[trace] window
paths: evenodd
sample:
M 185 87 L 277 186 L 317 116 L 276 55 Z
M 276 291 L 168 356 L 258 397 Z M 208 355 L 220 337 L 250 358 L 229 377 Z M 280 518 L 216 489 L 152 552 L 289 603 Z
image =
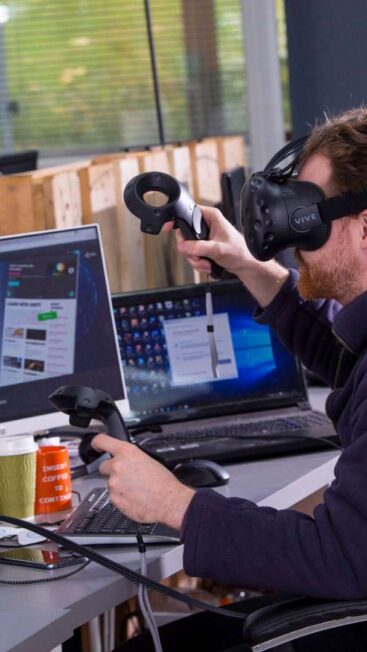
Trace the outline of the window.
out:
M 155 144 L 159 141 L 143 0 L 61 0 L 9 0 L 2 23 L 0 6 L 0 134 L 4 149 L 40 149 L 43 153 L 60 152 L 81 153 Z M 222 133 L 247 132 L 246 88 L 240 0 L 150 0 L 166 142 Z
M 292 127 L 291 118 L 291 112 L 289 92 L 289 79 L 288 56 L 286 22 L 284 0 L 276 0 L 276 10 L 278 34 L 280 68 L 283 102 L 283 106 L 285 129 L 286 133 L 290 136 Z

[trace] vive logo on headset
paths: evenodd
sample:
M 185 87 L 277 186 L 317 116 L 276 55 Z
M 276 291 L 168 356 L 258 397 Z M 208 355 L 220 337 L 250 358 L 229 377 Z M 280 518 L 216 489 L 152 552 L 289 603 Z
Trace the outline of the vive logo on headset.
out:
M 290 223 L 293 229 L 297 231 L 302 232 L 308 231 L 312 228 L 317 227 L 323 225 L 318 211 L 316 206 L 312 206 L 310 207 L 300 207 L 295 209 L 290 217 Z

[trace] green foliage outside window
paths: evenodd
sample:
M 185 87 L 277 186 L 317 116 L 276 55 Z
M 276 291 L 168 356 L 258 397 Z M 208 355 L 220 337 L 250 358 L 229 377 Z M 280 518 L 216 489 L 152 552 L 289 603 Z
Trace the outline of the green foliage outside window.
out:
M 10 19 L 0 27 L 3 44 L 3 64 L 0 70 L 0 143 L 6 129 L 15 149 L 35 148 L 44 151 L 71 151 L 80 152 L 159 143 L 143 0 L 9 0 Z M 150 0 L 167 141 L 190 139 L 193 133 L 192 110 L 190 116 L 190 76 L 188 60 L 196 54 L 186 49 L 183 14 L 185 0 Z M 217 72 L 220 88 L 220 125 L 223 133 L 248 132 L 245 61 L 242 30 L 240 0 L 213 0 Z M 287 84 L 286 51 L 281 50 L 283 84 Z M 277 0 L 280 19 L 284 23 L 281 0 Z M 198 17 L 200 21 L 200 5 L 198 1 Z

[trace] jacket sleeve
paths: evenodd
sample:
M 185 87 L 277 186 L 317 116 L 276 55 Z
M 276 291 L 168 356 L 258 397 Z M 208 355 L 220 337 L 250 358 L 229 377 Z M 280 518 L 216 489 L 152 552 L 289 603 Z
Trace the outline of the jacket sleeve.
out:
M 325 494 L 325 502 L 316 507 L 313 518 L 290 509 L 278 511 L 272 508 L 260 507 L 248 500 L 224 497 L 212 490 L 198 490 L 187 509 L 182 535 L 184 546 L 184 568 L 187 574 L 194 576 L 209 577 L 218 582 L 269 591 L 280 591 L 292 594 L 319 598 L 346 599 L 366 598 L 367 594 L 367 475 L 366 471 L 367 455 L 367 419 L 365 419 L 365 433 L 342 453 L 335 470 L 336 478 Z M 367 398 L 363 409 L 366 416 Z
M 259 507 L 253 502 L 237 498 L 226 498 L 211 490 L 199 490 L 194 496 L 187 510 L 182 535 L 184 546 L 184 568 L 189 575 L 210 577 L 217 581 L 261 590 L 282 591 L 297 595 L 334 599 L 355 599 L 367 597 L 367 375 L 367 354 L 355 370 L 349 381 L 354 387 L 353 394 L 344 409 L 343 418 L 349 427 L 351 444 L 343 451 L 335 467 L 335 479 L 325 493 L 323 503 L 317 506 L 312 517 L 293 510 L 277 510 L 267 507 Z
M 277 333 L 283 344 L 299 358 L 306 367 L 319 375 L 329 386 L 333 387 L 341 348 L 332 333 L 332 323 L 337 312 L 341 309 L 341 305 L 333 300 L 327 300 L 308 301 L 301 298 L 296 287 L 299 274 L 294 270 L 290 270 L 290 276 L 271 303 L 263 309 L 257 307 L 254 312 L 254 318 L 257 322 L 270 325 Z

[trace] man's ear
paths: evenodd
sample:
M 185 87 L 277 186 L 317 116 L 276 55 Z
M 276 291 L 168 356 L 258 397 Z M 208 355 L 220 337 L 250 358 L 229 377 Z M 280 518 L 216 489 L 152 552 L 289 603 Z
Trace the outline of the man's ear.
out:
M 363 249 L 367 248 L 367 210 L 360 212 L 359 217 L 360 222 L 361 226 L 361 246 Z

